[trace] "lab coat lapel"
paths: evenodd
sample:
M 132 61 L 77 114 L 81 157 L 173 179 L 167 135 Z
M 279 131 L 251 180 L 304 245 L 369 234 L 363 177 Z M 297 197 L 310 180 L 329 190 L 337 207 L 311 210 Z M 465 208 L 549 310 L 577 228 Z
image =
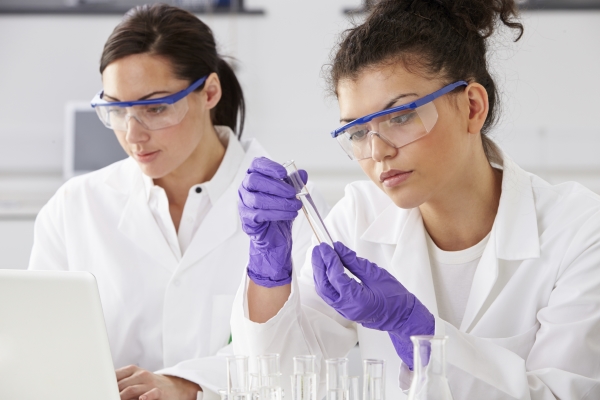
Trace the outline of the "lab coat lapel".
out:
M 255 157 L 266 156 L 266 151 L 261 147 L 256 140 L 241 141 L 245 154 L 236 175 L 231 184 L 213 206 L 198 229 L 191 242 L 182 259 L 180 267 L 181 269 L 189 267 L 212 251 L 233 235 L 239 229 L 241 229 L 241 224 L 237 210 L 238 195 L 237 191 L 243 179 L 250 164 Z M 247 251 L 247 249 L 241 249 L 238 251 Z
M 395 247 L 390 263 L 389 270 L 401 283 L 423 303 L 432 314 L 438 315 L 437 303 L 434 289 L 428 250 L 426 241 L 425 230 L 420 212 L 418 208 L 407 210 L 398 207 L 392 203 L 382 212 L 362 235 L 362 239 L 370 242 L 393 245 Z
M 131 189 L 128 200 L 122 213 L 118 228 L 118 230 L 159 263 L 172 272 L 176 268 L 178 261 L 164 237 L 149 208 L 142 180 L 141 173 L 138 169 L 129 182 Z
M 540 249 L 536 210 L 530 176 L 522 170 L 507 156 L 503 153 L 503 169 L 502 192 L 498 210 L 489 240 L 477 268 L 460 330 L 466 332 L 473 328 L 473 326 L 497 280 L 499 272 L 499 259 L 508 260 L 522 260 L 540 257 Z
M 185 253 L 182 259 L 180 269 L 186 268 L 193 264 L 205 256 L 224 242 L 235 233 L 240 225 L 239 218 L 237 212 L 237 186 L 235 181 L 221 196 L 216 204 L 214 204 L 199 227 Z M 246 249 L 240 249 L 240 251 L 246 251 Z

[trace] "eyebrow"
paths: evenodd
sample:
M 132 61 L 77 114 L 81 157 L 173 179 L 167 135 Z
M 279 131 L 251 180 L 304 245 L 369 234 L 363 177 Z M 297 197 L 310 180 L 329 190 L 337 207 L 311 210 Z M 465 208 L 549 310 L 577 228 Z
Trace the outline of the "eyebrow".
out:
M 390 108 L 401 99 L 412 96 L 419 96 L 415 93 L 407 93 L 405 94 L 401 94 L 392 99 L 380 110 L 378 111 L 382 111 Z M 340 123 L 349 123 L 359 118 L 342 118 L 341 120 L 340 118 Z
M 170 94 L 170 92 L 164 91 L 156 91 L 142 97 L 135 101 L 145 100 L 149 98 L 158 94 Z M 113 101 L 118 102 L 122 101 L 114 97 L 109 95 L 105 93 L 103 94 L 103 98 L 109 98 Z

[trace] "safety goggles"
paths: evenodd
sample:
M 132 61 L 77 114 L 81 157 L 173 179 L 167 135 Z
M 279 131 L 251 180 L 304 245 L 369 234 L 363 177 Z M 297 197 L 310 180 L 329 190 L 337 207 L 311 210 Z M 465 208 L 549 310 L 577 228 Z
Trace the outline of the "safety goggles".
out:
M 110 102 L 102 99 L 104 91 L 100 91 L 91 102 L 91 106 L 95 109 L 98 116 L 105 126 L 110 129 L 121 131 L 127 131 L 130 118 L 136 119 L 143 127 L 149 130 L 157 130 L 167 128 L 179 124 L 185 116 L 188 110 L 188 104 L 186 96 L 201 86 L 206 81 L 207 75 L 196 81 L 186 89 L 165 97 L 160 98 L 125 102 Z
M 433 101 L 459 87 L 469 85 L 464 81 L 458 81 L 410 103 L 373 113 L 353 121 L 331 132 L 331 136 L 336 139 L 351 159 L 358 161 L 372 157 L 372 142 L 376 136 L 393 148 L 398 149 L 426 135 L 431 131 L 438 119 L 438 114 Z

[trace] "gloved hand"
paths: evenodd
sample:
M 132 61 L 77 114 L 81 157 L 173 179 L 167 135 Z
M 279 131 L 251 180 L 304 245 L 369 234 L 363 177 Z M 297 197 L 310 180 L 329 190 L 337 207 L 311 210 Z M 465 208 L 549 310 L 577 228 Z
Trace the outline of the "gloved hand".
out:
M 312 256 L 313 271 L 316 290 L 320 297 L 346 319 L 359 323 L 365 327 L 388 332 L 398 355 L 413 370 L 413 347 L 409 337 L 413 335 L 433 335 L 435 330 L 435 321 L 433 316 L 420 301 L 386 270 L 367 260 L 356 256 L 355 252 L 349 249 L 340 242 L 335 242 L 333 250 L 329 245 L 322 243 L 313 249 Z M 345 273 L 344 267 L 363 282 L 357 282 Z
M 254 159 L 238 191 L 240 199 L 238 206 L 243 231 L 250 237 L 250 254 L 248 268 L 248 276 L 258 285 L 269 288 L 284 285 L 291 282 L 292 267 L 291 253 L 292 249 L 292 223 L 302 206 L 301 200 L 296 199 L 296 190 L 289 182 L 287 178 L 287 172 L 283 166 L 266 158 L 262 157 Z M 300 170 L 300 175 L 304 182 L 308 181 L 306 171 Z

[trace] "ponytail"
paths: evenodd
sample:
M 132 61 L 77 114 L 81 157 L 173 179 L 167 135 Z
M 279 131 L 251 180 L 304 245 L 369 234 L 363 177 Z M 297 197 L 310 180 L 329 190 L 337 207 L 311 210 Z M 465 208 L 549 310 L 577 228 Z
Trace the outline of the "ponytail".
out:
M 215 108 L 213 115 L 213 124 L 218 125 L 224 125 L 229 127 L 235 132 L 237 132 L 238 139 L 241 137 L 245 120 L 245 103 L 242 88 L 232 68 L 224 59 L 220 58 L 218 66 L 218 74 L 222 89 L 222 98 Z M 239 130 L 235 130 L 238 128 L 238 113 L 239 115 Z

